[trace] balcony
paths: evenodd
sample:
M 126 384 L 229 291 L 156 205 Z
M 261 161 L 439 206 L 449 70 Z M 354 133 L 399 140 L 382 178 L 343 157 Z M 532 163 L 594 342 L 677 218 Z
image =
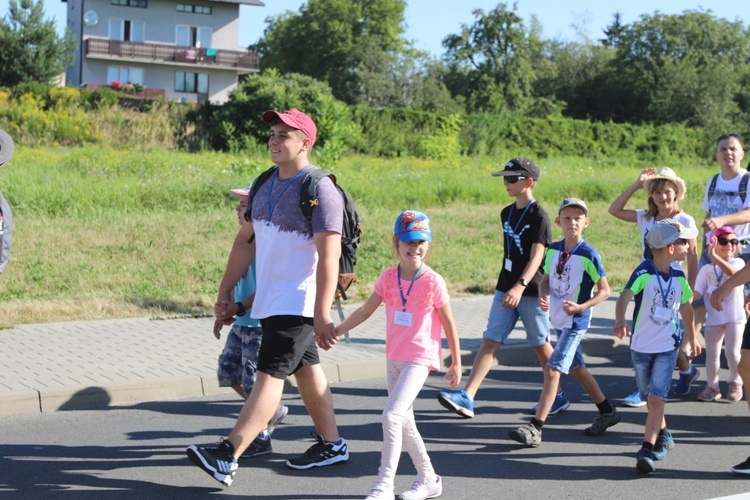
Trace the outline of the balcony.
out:
M 106 59 L 116 59 L 153 63 L 162 63 L 183 66 L 190 66 L 213 67 L 219 69 L 232 69 L 240 73 L 259 72 L 259 58 L 257 53 L 248 51 L 238 51 L 208 48 L 181 47 L 168 44 L 123 41 L 95 38 L 87 38 L 85 42 L 86 57 Z

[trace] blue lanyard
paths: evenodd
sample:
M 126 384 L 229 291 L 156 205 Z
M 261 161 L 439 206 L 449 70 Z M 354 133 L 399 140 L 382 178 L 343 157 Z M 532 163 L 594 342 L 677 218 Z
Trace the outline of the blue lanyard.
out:
M 716 268 L 717 270 L 717 265 L 714 264 L 713 269 L 715 275 L 717 279 L 717 286 L 721 284 L 721 281 L 723 277 L 723 270 L 721 273 L 717 273 Z
M 268 203 L 267 220 L 267 224 L 270 224 L 272 215 L 275 209 L 275 208 L 283 194 L 289 187 L 293 182 L 294 180 L 307 171 L 311 164 L 308 162 L 302 170 L 301 170 L 290 179 L 289 182 L 284 185 L 273 202 L 273 204 L 271 200 L 272 192 L 275 180 L 278 175 L 278 166 L 275 174 L 271 176 L 271 180 L 269 189 L 268 194 Z
M 657 283 L 658 283 L 663 302 L 663 307 L 668 307 L 668 302 L 667 300 L 670 289 L 671 291 L 672 279 L 672 268 L 670 264 L 669 271 L 669 279 L 667 282 L 667 288 L 665 293 L 661 281 L 661 275 L 652 260 L 652 265 L 657 276 Z
M 418 277 L 423 266 L 423 262 L 420 262 L 420 265 L 411 281 L 411 283 L 407 291 L 406 296 L 404 294 L 401 287 L 400 266 L 397 266 L 397 278 L 399 290 L 401 296 L 402 306 L 402 311 L 405 312 L 406 310 L 406 306 L 407 300 L 409 296 L 414 283 Z
M 532 198 L 524 209 L 519 218 L 516 224 L 512 229 L 512 233 L 505 232 L 506 241 L 507 255 L 510 256 L 510 248 L 513 237 L 520 226 L 523 219 L 530 207 L 534 202 L 534 198 Z M 510 228 L 510 221 L 512 220 L 512 216 L 515 206 L 514 202 L 511 206 L 508 217 L 508 228 Z M 520 242 L 518 245 L 520 251 Z

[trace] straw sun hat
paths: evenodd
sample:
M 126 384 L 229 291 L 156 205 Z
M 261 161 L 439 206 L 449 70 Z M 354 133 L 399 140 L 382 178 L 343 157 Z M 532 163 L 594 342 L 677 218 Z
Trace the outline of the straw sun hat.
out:
M 650 185 L 652 181 L 664 179 L 673 183 L 676 188 L 677 199 L 683 199 L 686 192 L 686 184 L 684 180 L 678 177 L 672 169 L 667 167 L 659 168 L 656 173 L 649 176 L 644 180 L 644 189 L 647 193 L 650 192 Z

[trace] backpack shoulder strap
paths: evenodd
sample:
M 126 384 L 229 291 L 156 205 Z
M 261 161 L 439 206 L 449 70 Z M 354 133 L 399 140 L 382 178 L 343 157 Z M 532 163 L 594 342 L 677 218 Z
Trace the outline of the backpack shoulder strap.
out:
M 335 185 L 336 181 L 335 175 L 322 169 L 316 167 L 309 171 L 303 180 L 300 195 L 299 205 L 305 219 L 308 224 L 312 224 L 312 216 L 314 207 L 318 205 L 317 192 L 317 186 L 322 178 L 329 177 Z
M 717 175 L 713 176 L 710 182 L 708 189 L 707 197 L 710 199 L 713 195 L 715 190 L 718 178 L 720 174 L 715 174 Z
M 248 199 L 246 211 L 244 215 L 246 221 L 250 220 L 252 208 L 252 202 L 254 197 L 257 193 L 259 189 L 276 171 L 278 167 L 273 166 L 260 174 L 253 182 L 250 188 L 248 195 Z
M 750 172 L 745 172 L 740 182 L 739 191 L 739 195 L 743 204 L 746 200 L 747 192 L 748 181 L 750 180 Z

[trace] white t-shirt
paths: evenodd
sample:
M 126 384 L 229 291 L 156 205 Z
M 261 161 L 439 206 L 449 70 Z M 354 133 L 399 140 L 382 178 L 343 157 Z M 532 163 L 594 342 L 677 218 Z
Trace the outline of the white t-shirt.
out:
M 739 286 L 735 287 L 722 303 L 723 311 L 718 311 L 711 306 L 709 298 L 711 293 L 719 286 L 727 281 L 730 276 L 723 272 L 719 266 L 714 264 L 709 264 L 702 267 L 698 272 L 695 283 L 695 291 L 705 297 L 705 303 L 707 315 L 705 325 L 720 325 L 730 323 L 746 323 L 746 319 L 744 311 L 744 300 L 743 287 Z M 739 258 L 731 258 L 728 262 L 737 270 L 742 269 L 745 264 L 743 260 Z
M 646 214 L 647 210 L 644 209 L 636 210 L 637 219 L 636 222 L 642 236 L 641 240 L 642 246 L 642 258 L 647 259 L 653 256 L 650 254 L 646 254 L 645 234 L 655 225 L 655 217 L 646 218 Z M 696 224 L 693 217 L 684 212 L 680 212 L 670 217 L 670 218 L 678 222 L 687 228 L 697 228 Z M 671 264 L 674 269 L 682 269 L 682 261 L 676 261 Z
M 750 207 L 750 192 L 743 203 L 739 195 L 740 182 L 746 171 L 743 170 L 730 180 L 724 180 L 720 173 L 718 177 L 713 195 L 708 200 L 708 192 L 713 176 L 708 180 L 704 196 L 702 208 L 713 217 L 722 216 L 739 212 L 744 209 Z M 743 240 L 750 239 L 750 223 L 746 223 L 732 226 L 739 240 Z M 742 245 L 741 250 L 742 254 L 750 252 L 750 245 Z M 706 234 L 706 242 L 708 245 L 708 238 L 710 234 Z

